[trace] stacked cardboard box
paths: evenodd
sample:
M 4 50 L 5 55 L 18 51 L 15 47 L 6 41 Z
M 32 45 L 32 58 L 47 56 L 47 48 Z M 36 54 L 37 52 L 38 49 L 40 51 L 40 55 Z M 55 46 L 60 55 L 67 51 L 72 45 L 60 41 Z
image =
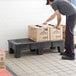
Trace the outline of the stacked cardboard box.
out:
M 3 68 L 5 68 L 5 52 L 4 51 L 0 49 L 0 69 Z
M 49 33 L 48 27 L 46 27 L 38 25 L 29 25 L 28 28 L 28 36 L 31 40 L 36 41 L 47 41 L 48 39 L 48 31 Z
M 63 35 L 62 30 L 63 32 L 63 27 L 60 27 L 60 29 L 57 29 L 53 26 L 45 25 L 39 26 L 41 25 L 29 25 L 28 28 L 28 38 L 34 41 L 41 41 L 54 40 L 62 40 L 63 39 Z M 48 27 L 45 27 L 46 26 Z
M 60 29 L 57 29 L 53 26 L 49 26 L 49 40 L 62 40 L 63 38 L 63 32 L 62 34 L 63 29 L 61 26 Z

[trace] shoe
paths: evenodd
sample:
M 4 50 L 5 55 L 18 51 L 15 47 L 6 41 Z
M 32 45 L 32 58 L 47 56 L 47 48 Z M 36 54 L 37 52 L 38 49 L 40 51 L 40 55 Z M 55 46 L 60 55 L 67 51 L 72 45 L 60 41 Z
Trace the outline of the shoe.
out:
M 64 60 L 75 60 L 75 57 L 74 56 L 70 57 L 70 56 L 63 55 L 62 58 Z
M 61 53 L 59 54 L 61 55 L 67 55 L 67 53 L 65 52 Z
M 64 53 L 60 53 L 60 55 L 64 55 Z

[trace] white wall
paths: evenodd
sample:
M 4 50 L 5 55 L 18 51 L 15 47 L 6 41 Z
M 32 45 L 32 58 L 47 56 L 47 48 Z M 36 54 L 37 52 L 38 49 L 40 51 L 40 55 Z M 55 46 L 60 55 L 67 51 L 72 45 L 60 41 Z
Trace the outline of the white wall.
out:
M 26 38 L 27 36 L 28 25 L 31 24 L 40 24 L 44 22 L 54 11 L 52 10 L 50 6 L 46 6 L 46 4 L 45 6 L 46 0 L 0 0 L 0 48 L 5 50 L 6 52 L 8 49 L 8 42 L 7 40 L 11 39 L 22 38 Z M 52 24 L 56 24 L 56 20 L 55 22 L 56 19 L 50 22 Z M 63 17 L 62 24 L 65 24 L 65 17 Z

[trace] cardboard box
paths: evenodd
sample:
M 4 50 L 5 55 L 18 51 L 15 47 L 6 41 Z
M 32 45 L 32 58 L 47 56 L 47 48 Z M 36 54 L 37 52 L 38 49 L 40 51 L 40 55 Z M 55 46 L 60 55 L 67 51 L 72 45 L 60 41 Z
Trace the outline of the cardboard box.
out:
M 13 76 L 10 72 L 5 69 L 0 69 L 0 76 Z
M 5 63 L 6 62 L 0 62 L 0 69 L 5 68 L 6 68 Z
M 7 67 L 4 65 L 0 65 L 0 69 L 3 69 Z
M 0 69 L 3 68 L 5 68 L 5 53 L 1 48 L 0 50 Z
M 0 62 L 5 62 L 5 52 L 4 51 L 0 49 Z
M 63 38 L 63 32 L 62 34 L 63 29 L 61 26 L 60 29 L 57 29 L 53 26 L 49 26 L 49 40 L 62 40 Z
M 65 40 L 65 36 L 66 26 L 65 25 L 61 25 L 61 26 L 63 29 L 62 33 L 63 31 L 63 40 Z
M 63 34 L 66 30 L 66 25 L 61 25 L 61 26 L 63 29 Z
M 48 33 L 49 33 L 48 27 L 45 27 L 43 24 L 41 27 L 40 25 L 30 25 L 28 26 L 28 38 L 34 41 L 37 41 L 38 42 L 38 41 L 47 41 L 48 40 Z M 47 25 L 46 26 L 47 26 Z

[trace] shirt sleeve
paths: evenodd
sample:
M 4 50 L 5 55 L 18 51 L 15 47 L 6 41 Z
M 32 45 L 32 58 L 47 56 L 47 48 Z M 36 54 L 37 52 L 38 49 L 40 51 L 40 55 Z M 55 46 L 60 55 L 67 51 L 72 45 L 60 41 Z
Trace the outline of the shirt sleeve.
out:
M 54 11 L 58 10 L 57 2 L 53 2 L 55 3 L 51 3 L 53 4 L 51 5 L 54 10 Z

